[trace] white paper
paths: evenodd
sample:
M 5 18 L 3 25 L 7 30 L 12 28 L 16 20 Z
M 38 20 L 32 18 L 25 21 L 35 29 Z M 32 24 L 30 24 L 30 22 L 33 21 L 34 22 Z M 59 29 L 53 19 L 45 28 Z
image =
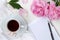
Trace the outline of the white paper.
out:
M 50 31 L 48 25 L 48 21 L 46 19 L 42 18 L 38 18 L 38 19 L 31 23 L 29 26 L 32 31 L 33 35 L 34 34 L 36 38 L 36 40 L 52 40 L 50 33 Z M 59 40 L 59 37 L 54 28 L 55 27 L 51 27 L 52 31 L 53 31 L 53 35 L 55 40 Z

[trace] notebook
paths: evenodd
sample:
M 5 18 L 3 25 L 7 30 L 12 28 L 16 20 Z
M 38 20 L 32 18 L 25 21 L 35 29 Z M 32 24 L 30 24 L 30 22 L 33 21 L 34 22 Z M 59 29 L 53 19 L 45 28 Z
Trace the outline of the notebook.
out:
M 35 37 L 36 39 L 37 40 L 53 40 L 51 39 L 50 30 L 49 29 L 47 20 L 43 18 L 37 18 L 35 21 L 29 24 L 30 29 Z

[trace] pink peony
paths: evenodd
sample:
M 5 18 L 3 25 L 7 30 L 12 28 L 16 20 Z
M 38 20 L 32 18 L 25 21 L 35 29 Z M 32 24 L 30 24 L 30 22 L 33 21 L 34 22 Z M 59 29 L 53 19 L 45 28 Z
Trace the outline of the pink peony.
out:
M 35 14 L 37 16 L 44 16 L 45 15 L 44 12 L 45 9 L 44 9 L 47 3 L 41 0 L 34 0 L 32 4 L 31 9 L 34 15 Z
M 55 4 L 53 1 L 49 3 L 51 4 L 48 5 L 48 16 L 47 17 L 51 20 L 53 20 L 58 19 L 57 15 L 58 17 L 57 13 L 58 15 Z
M 37 15 L 38 17 L 42 16 L 43 18 L 43 16 L 47 17 L 51 20 L 55 20 L 60 18 L 60 6 L 56 7 L 55 3 L 56 2 L 52 1 L 49 3 L 46 2 L 42 0 L 37 0 L 33 1 L 31 8 L 32 11 L 34 15 Z
M 28 1 L 29 0 L 21 0 L 23 4 L 26 4 Z
M 60 19 L 60 6 L 58 6 L 56 7 L 57 13 L 58 17 L 57 15 L 58 19 Z
M 26 13 L 28 13 L 25 9 L 21 8 L 19 10 L 19 14 L 22 16 L 27 16 L 28 14 Z
M 60 9 L 59 11 L 60 7 L 58 7 L 56 6 L 54 1 L 50 2 L 50 3 L 48 7 L 48 16 L 47 17 L 51 20 L 56 20 L 60 18 Z

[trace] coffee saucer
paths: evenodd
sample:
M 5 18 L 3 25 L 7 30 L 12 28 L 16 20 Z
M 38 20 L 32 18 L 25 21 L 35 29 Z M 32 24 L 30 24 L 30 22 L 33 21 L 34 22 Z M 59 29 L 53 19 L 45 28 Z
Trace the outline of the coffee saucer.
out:
M 7 15 L 7 17 L 3 18 L 1 25 L 0 25 L 4 34 L 9 38 L 14 38 L 21 37 L 24 33 L 25 32 L 26 32 L 28 27 L 26 26 L 28 26 L 26 21 L 25 21 L 23 17 L 22 18 L 19 14 L 15 14 L 11 13 L 13 14 Z

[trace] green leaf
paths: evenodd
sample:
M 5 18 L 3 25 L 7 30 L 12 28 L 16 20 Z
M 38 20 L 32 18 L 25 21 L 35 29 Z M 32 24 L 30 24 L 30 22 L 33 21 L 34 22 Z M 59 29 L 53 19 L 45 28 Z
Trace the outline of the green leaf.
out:
M 9 2 L 18 2 L 20 0 L 12 0 Z
M 60 6 L 60 2 L 56 2 L 56 6 Z
M 53 0 L 56 4 L 56 6 L 60 6 L 60 0 Z
M 60 2 L 59 1 L 58 6 L 60 6 Z
M 17 9 L 22 8 L 18 3 L 9 2 L 11 3 L 9 3 L 13 8 Z
M 52 1 L 57 2 L 59 0 L 54 0 Z
M 56 2 L 56 6 L 58 6 L 58 2 Z

